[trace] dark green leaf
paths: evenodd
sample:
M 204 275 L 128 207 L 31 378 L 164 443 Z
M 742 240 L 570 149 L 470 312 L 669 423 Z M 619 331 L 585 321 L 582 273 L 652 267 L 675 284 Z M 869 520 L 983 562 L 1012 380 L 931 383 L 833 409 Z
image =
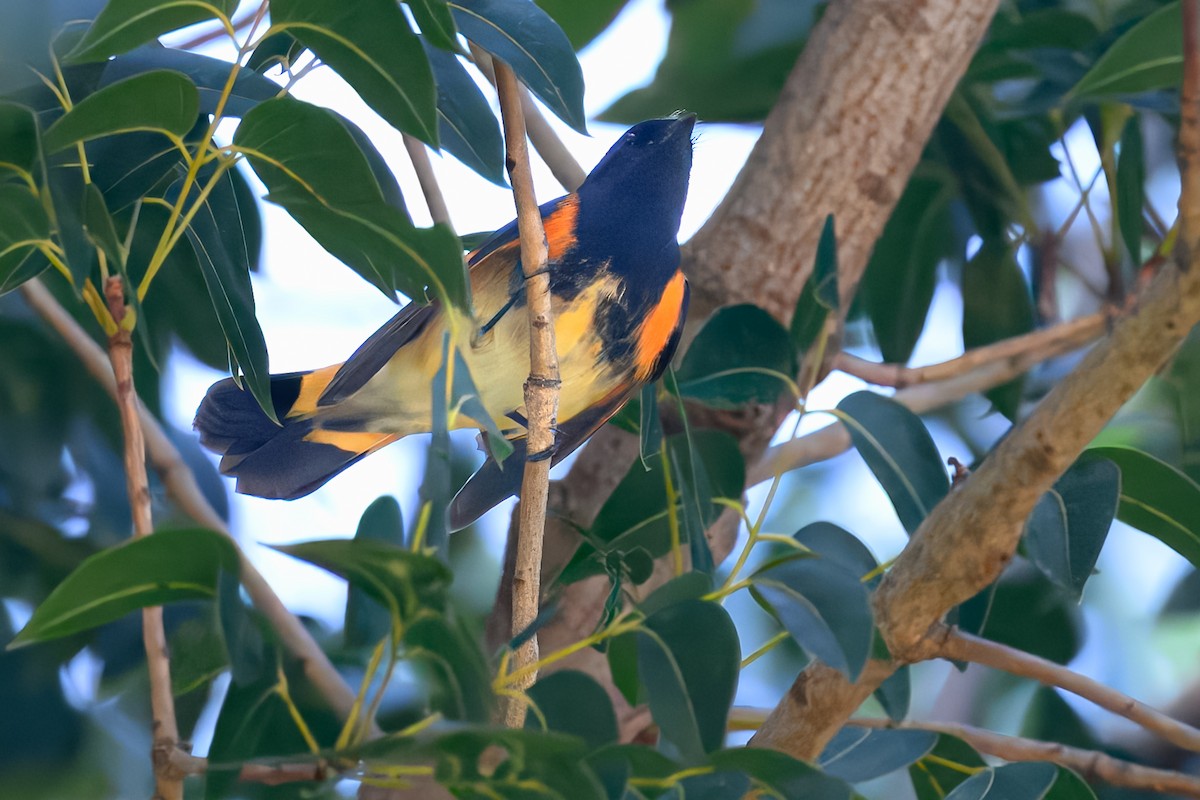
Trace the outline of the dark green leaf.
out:
M 99 83 L 100 89 L 123 79 L 155 70 L 173 70 L 184 74 L 193 82 L 198 92 L 200 113 L 207 115 L 213 114 L 226 87 L 232 66 L 229 62 L 187 51 L 151 44 L 116 57 L 106 64 Z M 251 70 L 240 70 L 222 108 L 223 117 L 241 117 L 258 103 L 276 97 L 283 89 L 280 85 Z M 203 121 L 207 128 L 208 119 Z
M 734 408 L 745 403 L 772 403 L 791 388 L 796 370 L 796 357 L 787 331 L 763 309 L 749 303 L 721 308 L 705 323 L 688 349 L 675 376 L 680 394 L 718 408 Z
M 971 772 L 986 766 L 980 755 L 964 741 L 948 734 L 940 734 L 930 755 L 936 758 L 924 758 L 908 768 L 917 800 L 943 800 L 949 792 L 970 777 Z
M 1089 448 L 1086 455 L 1111 460 L 1121 469 L 1121 492 L 1117 515 L 1120 520 L 1159 539 L 1195 565 L 1200 566 L 1200 486 L 1177 469 L 1149 454 L 1132 447 L 1109 447 Z
M 449 5 L 460 30 L 467 38 L 511 66 L 517 77 L 562 120 L 581 133 L 586 133 L 586 120 L 583 105 L 583 76 L 573 48 L 563 32 L 548 14 L 530 0 L 450 0 Z
M 431 664 L 442 693 L 430 697 L 430 706 L 452 720 L 487 722 L 492 716 L 494 701 L 491 689 L 491 668 L 481 652 L 474 634 L 465 630 L 463 625 L 455 625 L 445 615 L 423 614 L 405 628 L 403 640 L 406 654 L 413 660 Z
M 1141 115 L 1133 114 L 1127 122 L 1120 141 L 1120 152 L 1117 167 L 1116 183 L 1117 195 L 1115 199 L 1120 230 L 1133 264 L 1139 266 L 1142 262 L 1143 207 L 1145 199 L 1145 158 L 1141 127 Z
M 324 247 L 389 296 L 397 290 L 417 299 L 422 298 L 427 284 L 436 296 L 460 308 L 469 308 L 469 287 L 458 239 L 444 225 L 422 230 L 412 226 L 405 213 L 388 204 L 358 144 L 337 115 L 324 109 L 287 97 L 264 102 L 248 113 L 234 135 L 234 145 L 248 149 L 250 162 L 271 193 L 267 198 L 285 207 Z M 304 137 L 279 137 L 278 130 L 305 130 Z
M 679 442 L 680 447 L 672 452 L 675 457 L 669 461 L 674 474 L 674 484 L 677 488 L 680 501 L 679 529 L 688 542 L 692 569 L 710 575 L 714 569 L 714 562 L 706 534 L 708 527 L 715 518 L 712 513 L 712 499 L 714 494 L 703 457 L 693 444 L 691 430 L 685 419 L 682 438 Z M 660 455 L 665 459 L 668 451 L 660 449 Z
M 446 0 L 405 0 L 415 20 L 424 40 L 445 51 L 457 52 L 463 50 L 457 38 L 457 31 L 452 14 Z
M 616 717 L 607 693 L 595 680 L 585 673 L 572 670 L 561 670 L 542 677 L 528 691 L 529 696 L 545 718 L 547 729 L 583 738 L 591 751 L 617 741 L 618 733 Z M 531 713 L 526 718 L 526 728 L 536 728 L 540 725 L 537 716 Z
M 964 348 L 971 349 L 1033 331 L 1034 311 L 1029 290 L 1011 247 L 1005 242 L 985 240 L 982 247 L 964 267 L 962 280 Z M 996 409 L 1010 420 L 1015 420 L 1020 402 L 1022 377 L 984 393 Z
M 575 49 L 580 50 L 608 27 L 624 7 L 629 0 L 592 0 L 592 2 L 581 3 L 574 0 L 537 0 L 538 5 L 544 9 L 562 29 Z
M 199 110 L 199 96 L 195 86 L 187 76 L 173 70 L 153 70 L 112 84 L 83 99 L 46 130 L 43 143 L 48 153 L 56 152 L 76 143 L 114 134 L 133 131 L 159 131 L 182 137 L 194 126 Z
M 838 261 L 834 219 L 833 215 L 827 215 L 817 249 L 813 271 L 806 282 L 793 314 L 790 327 L 791 339 L 795 354 L 806 354 L 825 325 L 828 314 L 837 310 L 839 303 L 837 276 Z
M 16 171 L 21 176 L 32 177 L 38 154 L 38 131 L 35 116 L 28 107 L 5 101 L 0 101 L 0 174 L 8 170 Z
M 768 788 L 785 798 L 802 798 L 806 800 L 849 800 L 853 790 L 843 781 L 781 752 L 760 748 L 731 748 L 717 751 L 709 756 L 709 764 L 717 769 L 738 770 L 750 776 L 757 784 Z
M 97 261 L 94 249 L 83 230 L 82 210 L 85 185 L 79 167 L 53 162 L 49 167 L 47 185 L 53 205 L 54 228 L 66 257 L 66 263 L 71 275 L 75 292 L 78 296 L 86 279 L 93 273 Z
M 1102 749 L 1101 745 L 1090 732 L 1081 717 L 1060 695 L 1058 690 L 1042 685 L 1035 692 L 1030 701 L 1021 724 L 1020 735 L 1028 738 L 1059 743 L 1064 745 L 1092 750 Z
M 0 185 L 0 206 L 4 211 L 0 216 L 0 291 L 9 291 L 24 281 L 17 279 L 23 259 L 35 248 L 37 242 L 48 242 L 50 235 L 50 224 L 40 200 L 24 184 L 6 183 Z
M 712 590 L 712 579 L 710 575 L 698 572 L 687 572 L 664 583 L 638 604 L 638 608 L 648 617 L 662 609 L 686 600 L 700 599 Z
M 985 769 L 964 781 L 946 796 L 946 800 L 1006 800 L 1013 798 L 1024 800 L 1042 800 L 1057 779 L 1058 772 L 1055 765 L 1043 762 L 1026 762 Z
M 795 540 L 822 558 L 843 568 L 861 579 L 878 568 L 878 562 L 864 543 L 851 533 L 832 523 L 822 521 L 808 524 L 792 536 Z
M 356 538 L 312 541 L 273 547 L 281 552 L 314 564 L 343 578 L 398 614 L 401 620 L 408 620 L 424 607 L 440 607 L 452 577 L 447 568 L 435 558 L 417 554 L 383 541 Z
M 874 729 L 862 728 L 850 725 L 842 728 L 829 743 L 818 759 L 818 764 L 824 772 L 852 783 L 867 781 L 906 767 L 930 754 L 937 742 L 938 734 L 930 731 Z
M 419 491 L 422 515 L 427 505 L 430 511 L 424 537 L 425 544 L 442 552 L 446 549 L 448 533 L 446 515 L 452 497 L 451 478 L 451 454 L 448 423 L 447 392 L 447 373 L 450 363 L 450 335 L 447 331 L 443 336 L 440 365 L 431 383 L 431 435 L 426 462 L 425 473 Z
M 115 268 L 123 268 L 125 257 L 122 244 L 118 236 L 101 191 L 93 183 L 87 185 L 85 189 L 82 215 L 85 232 L 96 248 L 105 253 L 110 265 Z
M 1078 100 L 1117 95 L 1125 95 L 1178 86 L 1182 76 L 1182 15 L 1180 2 L 1173 2 L 1152 13 L 1117 39 L 1071 91 L 1069 97 Z
M 197 616 L 187 619 L 168 634 L 168 647 L 172 658 L 171 669 L 171 693 L 178 698 L 207 684 L 229 666 L 220 630 L 212 614 L 202 613 Z
M 246 64 L 247 68 L 259 73 L 265 72 L 277 65 L 281 66 L 286 70 L 295 64 L 295 59 L 307 48 L 287 31 L 279 31 L 261 40 L 248 59 Z
M 512 443 L 502 435 L 493 418 L 484 405 L 472 378 L 467 364 L 460 350 L 456 348 L 454 352 L 455 367 L 450 405 L 469 418 L 484 430 L 487 440 L 489 453 L 494 460 L 501 465 L 514 450 Z M 510 465 L 510 469 L 517 469 L 522 467 Z
M 241 597 L 239 580 L 228 572 L 222 572 L 218 581 L 218 620 L 223 641 L 221 650 L 227 656 L 233 682 L 241 687 L 260 680 L 267 668 L 267 651 L 262 633 L 254 616 Z
M 711 772 L 685 777 L 676 784 L 677 791 L 688 800 L 725 800 L 744 797 L 750 788 L 750 778 L 742 772 L 733 770 L 715 770 Z
M 996 584 L 959 606 L 958 625 L 964 630 L 1062 664 L 1068 663 L 1080 650 L 1083 637 L 1083 621 L 1079 606 L 1064 592 L 1048 580 L 1040 571 L 1022 560 L 1014 563 Z
M 663 444 L 663 431 L 661 418 L 658 407 L 658 384 L 648 384 L 641 389 L 638 406 L 639 416 L 638 432 L 639 436 L 639 455 L 643 467 L 648 470 L 651 458 L 661 452 Z
M 485 178 L 500 186 L 506 186 L 503 142 L 498 122 L 481 90 L 454 54 L 426 45 L 426 53 L 433 71 L 437 87 L 437 108 L 440 147 Z
M 392 624 L 389 612 L 361 588 L 352 584 L 347 587 L 347 600 L 344 621 L 344 636 L 347 647 L 371 647 L 390 633 Z M 400 507 L 396 499 L 386 494 L 378 498 L 365 509 L 358 523 L 355 539 L 381 542 L 395 546 L 402 546 L 404 542 L 404 529 Z
M 631 633 L 613 638 L 609 643 L 606 655 L 614 685 L 629 704 L 633 706 L 639 703 L 639 692 L 641 685 L 638 680 L 637 663 L 637 636 Z
M 100 552 L 88 558 L 61 583 L 34 612 L 30 620 L 8 647 L 15 647 L 65 636 L 110 622 L 135 609 L 188 599 L 215 597 L 220 569 L 236 573 L 239 569 L 237 552 L 232 543 L 220 534 L 199 528 L 161 531 Z
M 228 22 L 239 0 L 212 0 L 206 3 L 165 3 L 160 0 L 110 0 L 91 25 L 86 33 L 66 58 L 71 63 L 102 60 L 107 57 L 125 52 L 155 39 L 162 34 L 196 23 L 215 18 L 218 11 Z
M 228 216 L 229 208 L 238 206 L 233 180 L 229 171 L 224 171 L 209 196 L 201 205 L 185 231 L 197 259 L 209 296 L 229 349 L 234 377 L 243 376 L 246 386 L 269 418 L 275 420 L 274 404 L 271 398 L 269 365 L 265 340 L 256 316 L 254 299 L 249 274 L 250 264 L 240 226 L 241 215 Z M 194 185 L 188 202 L 194 202 L 200 190 Z M 173 187 L 172 193 L 178 193 L 179 187 Z
M 1077 599 L 1081 598 L 1084 585 L 1092 573 L 1117 509 L 1121 479 L 1120 471 L 1111 461 L 1096 459 L 1082 462 L 1072 467 L 1038 503 L 1027 522 L 1024 541 L 1029 557 L 1050 579 L 1067 590 Z
M 171 180 L 171 176 L 182 163 L 182 153 L 165 134 L 148 131 L 136 131 L 117 136 L 101 138 L 88 144 L 87 151 L 91 165 L 91 179 L 104 194 L 107 206 L 114 215 L 123 211 L 146 196 L 161 196 L 163 184 Z M 208 117 L 202 114 L 184 139 L 186 145 L 193 147 L 199 144 L 209 125 Z
M 736 687 L 741 656 L 737 633 L 726 611 L 715 603 L 693 600 L 668 606 L 647 618 L 638 633 L 638 671 L 647 692 L 651 713 L 664 739 L 689 763 L 700 763 L 706 753 L 718 749 L 724 741 L 726 720 Z M 704 637 L 696 637 L 696 631 L 705 631 Z
M 898 722 L 906 718 L 909 711 L 911 700 L 912 684 L 909 665 L 903 665 L 886 678 L 873 695 L 889 718 Z
M 753 575 L 752 592 L 756 599 L 775 615 L 797 643 L 810 655 L 843 672 L 852 680 L 857 679 L 870 654 L 873 632 L 873 620 L 867 590 L 857 576 L 831 561 L 817 557 L 795 559 L 776 564 Z
M 912 534 L 932 509 L 949 492 L 949 480 L 932 438 L 919 418 L 894 400 L 866 391 L 860 391 L 844 399 L 837 407 L 856 447 L 876 478 L 887 493 L 905 530 Z
M 1044 800 L 1096 800 L 1096 794 L 1081 777 L 1069 769 L 1058 766 L 1056 779 L 1049 792 L 1045 794 Z
M 1180 578 L 1171 591 L 1160 612 L 1160 617 L 1168 617 L 1176 615 L 1191 615 L 1200 610 L 1200 572 L 1193 567 Z
M 271 9 L 273 26 L 291 33 L 348 82 L 371 108 L 395 127 L 431 144 L 437 144 L 436 106 L 433 76 L 423 49 L 398 4 L 392 0 L 358 0 L 349 4 L 336 4 L 320 0 L 272 0 Z
M 862 290 L 865 303 L 884 361 L 906 364 L 923 329 L 934 291 L 938 264 L 953 253 L 955 244 L 948 206 L 954 192 L 951 183 L 945 178 L 914 174 L 892 213 L 873 251 L 865 273 Z
M 610 800 L 625 800 L 630 797 L 626 792 L 630 780 L 635 778 L 659 781 L 667 778 L 679 770 L 679 765 L 657 750 L 641 745 L 622 744 L 608 746 L 587 755 L 587 763 L 600 779 Z

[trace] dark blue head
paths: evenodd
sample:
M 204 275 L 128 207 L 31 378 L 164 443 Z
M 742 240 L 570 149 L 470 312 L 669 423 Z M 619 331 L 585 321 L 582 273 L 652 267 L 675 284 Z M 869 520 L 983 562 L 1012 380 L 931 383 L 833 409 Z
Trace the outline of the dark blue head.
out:
M 612 255 L 633 250 L 651 254 L 676 239 L 687 192 L 692 159 L 692 133 L 696 116 L 688 114 L 675 117 L 641 122 L 624 133 L 591 172 L 578 191 L 580 202 L 577 234 L 581 242 L 601 240 Z

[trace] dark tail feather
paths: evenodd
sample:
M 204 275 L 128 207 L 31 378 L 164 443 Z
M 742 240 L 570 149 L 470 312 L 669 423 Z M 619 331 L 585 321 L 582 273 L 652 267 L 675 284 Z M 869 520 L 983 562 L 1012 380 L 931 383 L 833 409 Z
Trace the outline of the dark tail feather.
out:
M 237 477 L 237 492 L 271 499 L 294 499 L 309 494 L 361 458 L 396 439 L 389 435 L 320 430 L 312 417 L 286 418 L 287 413 L 298 398 L 304 373 L 272 376 L 271 392 L 276 414 L 283 425 L 277 425 L 266 416 L 250 393 L 242 390 L 230 379 L 222 380 L 211 387 L 201 404 L 194 423 L 204 446 L 222 455 L 219 467 L 222 474 Z

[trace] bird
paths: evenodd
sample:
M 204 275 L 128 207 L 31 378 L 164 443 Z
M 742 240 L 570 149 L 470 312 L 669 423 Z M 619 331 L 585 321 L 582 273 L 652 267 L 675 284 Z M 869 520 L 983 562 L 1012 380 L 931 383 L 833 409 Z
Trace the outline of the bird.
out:
M 517 225 L 514 220 L 466 257 L 473 301 L 469 325 L 453 324 L 452 312 L 435 299 L 427 304 L 409 303 L 370 337 L 343 363 L 318 369 L 271 376 L 270 391 L 277 424 L 232 377 L 214 383 L 199 405 L 194 425 L 204 446 L 220 455 L 219 472 L 236 478 L 237 492 L 265 498 L 293 499 L 310 494 L 358 460 L 407 435 L 431 431 L 432 381 L 441 364 L 446 338 L 452 334 L 474 381 L 483 408 L 514 449 L 502 464 L 490 455 L 448 505 L 448 528 L 459 530 L 520 490 L 526 452 L 523 383 L 529 372 L 529 320 Z M 633 396 L 664 373 L 679 344 L 690 295 L 677 239 L 691 172 L 695 115 L 678 114 L 635 124 L 617 140 L 575 191 L 540 206 L 548 250 L 548 272 L 561 383 L 552 463 L 557 463 L 585 442 Z M 452 428 L 485 427 L 462 413 L 453 416 Z

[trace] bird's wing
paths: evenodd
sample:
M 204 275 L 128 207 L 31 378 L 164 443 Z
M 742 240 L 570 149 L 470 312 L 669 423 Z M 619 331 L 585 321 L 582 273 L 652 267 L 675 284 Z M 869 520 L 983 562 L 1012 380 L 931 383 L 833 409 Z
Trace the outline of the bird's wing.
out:
M 448 510 L 448 522 L 451 530 L 458 530 L 469 525 L 497 504 L 520 491 L 527 452 L 527 439 L 523 436 L 510 440 L 515 450 L 503 463 L 503 468 L 490 455 L 481 468 L 466 482 L 453 499 Z M 557 464 L 581 445 L 614 415 L 619 411 L 632 394 L 636 387 L 626 383 L 585 411 L 558 425 L 551 464 Z
M 410 303 L 367 339 L 341 367 L 322 394 L 318 404 L 324 406 L 340 402 L 359 390 L 390 361 L 397 351 L 416 338 L 442 310 L 440 302 L 436 300 L 426 305 Z M 519 253 L 515 245 L 520 241 L 515 220 L 500 230 L 466 258 L 473 278 L 472 283 L 477 283 L 476 270 L 490 273 L 498 269 L 508 273 L 519 266 Z M 550 221 L 572 194 L 541 205 L 540 209 L 544 220 Z M 573 237 L 573 217 L 569 228 L 558 238 Z M 508 303 L 501 308 L 507 311 Z

